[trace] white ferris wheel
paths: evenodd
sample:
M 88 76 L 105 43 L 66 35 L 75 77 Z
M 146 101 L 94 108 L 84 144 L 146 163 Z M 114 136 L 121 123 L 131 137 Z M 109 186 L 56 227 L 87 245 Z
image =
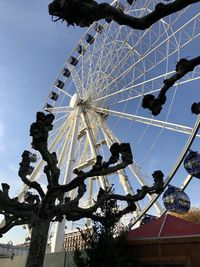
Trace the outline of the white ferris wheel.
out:
M 49 92 L 43 109 L 55 115 L 54 127 L 50 134 L 49 143 L 49 150 L 56 152 L 58 159 L 58 165 L 61 170 L 60 183 L 68 183 L 73 177 L 73 168 L 86 169 L 94 164 L 96 155 L 101 154 L 106 161 L 109 155 L 109 147 L 115 142 L 130 142 L 133 152 L 134 162 L 125 169 L 106 177 L 98 177 L 88 180 L 87 193 L 81 205 L 90 206 L 100 187 L 104 188 L 113 184 L 117 193 L 132 194 L 143 185 L 151 185 L 153 181 L 150 174 L 155 170 L 160 169 L 164 172 L 166 185 L 174 178 L 177 171 L 182 169 L 182 161 L 198 130 L 200 119 L 190 114 L 189 108 L 198 96 L 197 92 L 197 85 L 200 78 L 200 68 L 196 67 L 194 71 L 189 73 L 172 87 L 167 96 L 167 102 L 159 116 L 154 117 L 146 110 L 141 107 L 141 103 L 143 96 L 150 93 L 157 94 L 162 87 L 163 80 L 174 74 L 176 62 L 183 57 L 196 56 L 195 51 L 200 38 L 200 13 L 194 7 L 190 6 L 181 11 L 163 19 L 144 31 L 134 30 L 126 26 L 120 26 L 114 22 L 103 20 L 95 23 L 87 30 L 64 63 Z M 123 0 L 119 2 L 114 1 L 112 4 L 117 6 L 127 13 L 136 17 L 140 17 L 152 11 L 159 1 L 155 0 L 150 1 L 146 0 L 135 1 L 131 4 Z M 154 214 L 161 215 L 164 210 L 156 195 L 150 195 L 138 203 L 138 208 L 133 217 L 136 223 L 150 208 L 154 210 Z M 42 180 L 44 163 L 38 155 L 30 180 Z M 63 235 L 65 223 L 57 225 L 54 236 L 53 251 L 58 251 Z M 183 188 L 190 182 L 191 177 L 186 175 L 179 178 L 179 185 Z M 27 190 L 25 185 L 19 197 L 22 198 Z M 71 197 L 77 192 L 71 192 Z

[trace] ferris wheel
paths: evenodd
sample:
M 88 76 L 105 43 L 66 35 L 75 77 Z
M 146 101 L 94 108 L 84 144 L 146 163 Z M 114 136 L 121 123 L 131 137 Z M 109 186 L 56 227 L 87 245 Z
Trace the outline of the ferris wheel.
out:
M 197 9 L 190 6 L 181 11 L 163 19 L 144 31 L 134 30 L 126 26 L 121 26 L 108 20 L 103 20 L 95 23 L 87 30 L 64 63 L 49 92 L 43 109 L 55 115 L 54 126 L 49 138 L 49 150 L 57 152 L 58 166 L 61 170 L 60 183 L 68 183 L 73 177 L 73 169 L 87 169 L 95 163 L 96 155 L 101 154 L 106 160 L 109 155 L 109 147 L 116 142 L 129 142 L 132 148 L 134 160 L 132 164 L 125 169 L 107 177 L 95 177 L 88 181 L 86 198 L 81 202 L 84 207 L 91 205 L 100 187 L 104 188 L 113 184 L 117 193 L 132 194 L 143 185 L 151 185 L 153 181 L 150 174 L 157 169 L 162 169 L 166 177 L 165 186 L 174 178 L 177 171 L 181 171 L 183 158 L 191 145 L 197 133 L 200 121 L 199 117 L 191 116 L 189 108 L 197 97 L 197 85 L 200 78 L 200 68 L 196 67 L 194 71 L 189 73 L 173 86 L 167 97 L 167 102 L 159 116 L 155 117 L 141 107 L 143 96 L 150 93 L 157 94 L 162 87 L 163 80 L 172 75 L 175 71 L 176 62 L 182 57 L 193 56 L 200 38 L 200 14 Z M 151 1 L 144 0 L 127 2 L 122 0 L 111 3 L 123 12 L 136 17 L 141 17 L 152 11 L 159 1 L 155 0 Z M 159 196 L 149 195 L 137 204 L 137 210 L 134 216 L 134 224 L 150 209 L 154 209 L 154 214 L 160 216 L 165 210 L 158 200 Z M 30 174 L 30 180 L 44 181 L 43 172 L 44 163 L 39 155 L 35 155 L 34 171 Z M 65 222 L 56 225 L 52 251 L 58 251 L 63 238 Z M 183 189 L 191 180 L 191 176 L 181 176 L 179 183 Z M 22 198 L 27 190 L 25 185 L 19 197 Z M 77 192 L 73 191 L 69 197 L 73 197 Z

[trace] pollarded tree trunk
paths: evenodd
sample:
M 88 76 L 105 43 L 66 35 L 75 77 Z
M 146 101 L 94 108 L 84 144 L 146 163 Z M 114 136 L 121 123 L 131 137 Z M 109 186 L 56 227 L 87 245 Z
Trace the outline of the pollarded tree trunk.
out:
M 42 267 L 45 255 L 46 246 L 48 237 L 48 233 L 50 222 L 50 220 L 42 221 L 40 219 L 32 229 L 32 233 L 31 237 L 30 246 L 27 259 L 26 266 L 27 267 Z

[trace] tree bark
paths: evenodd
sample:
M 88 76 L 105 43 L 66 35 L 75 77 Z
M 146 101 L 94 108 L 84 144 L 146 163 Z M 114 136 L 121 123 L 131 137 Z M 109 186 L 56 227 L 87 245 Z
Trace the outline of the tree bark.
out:
M 31 237 L 30 246 L 27 259 L 26 266 L 27 267 L 42 267 L 45 255 L 46 246 L 48 237 L 48 232 L 50 224 L 50 220 L 45 220 L 47 221 L 41 221 L 37 222 L 35 226 L 32 229 L 32 233 Z

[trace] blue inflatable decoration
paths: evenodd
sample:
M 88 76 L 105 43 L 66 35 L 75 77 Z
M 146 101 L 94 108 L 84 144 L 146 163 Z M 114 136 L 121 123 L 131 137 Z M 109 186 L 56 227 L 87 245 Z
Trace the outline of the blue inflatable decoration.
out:
M 163 197 L 163 201 L 165 208 L 169 211 L 177 213 L 185 213 L 189 211 L 190 207 L 190 200 L 186 193 L 180 190 L 179 188 L 169 185 L 167 190 L 164 192 Z
M 197 178 L 200 178 L 200 154 L 197 152 L 195 152 L 190 150 L 188 155 L 186 157 L 184 161 L 184 166 L 187 172 L 191 175 Z

